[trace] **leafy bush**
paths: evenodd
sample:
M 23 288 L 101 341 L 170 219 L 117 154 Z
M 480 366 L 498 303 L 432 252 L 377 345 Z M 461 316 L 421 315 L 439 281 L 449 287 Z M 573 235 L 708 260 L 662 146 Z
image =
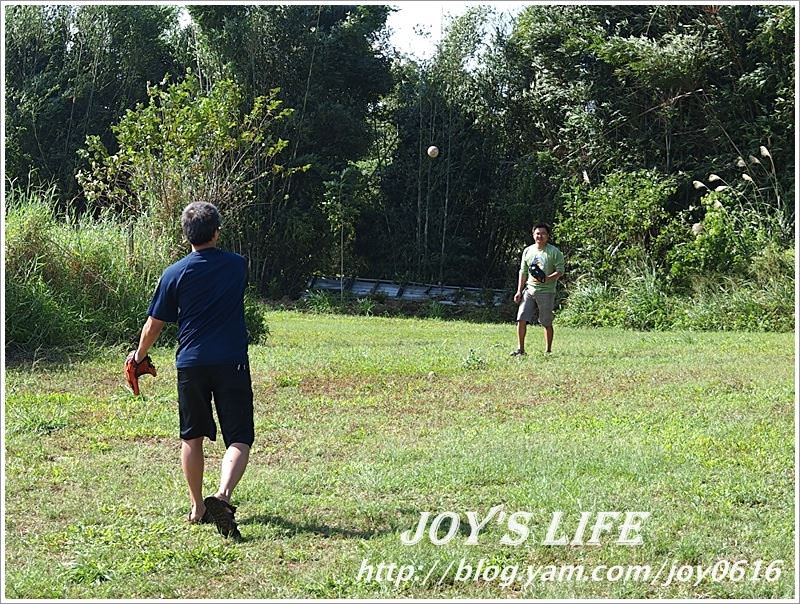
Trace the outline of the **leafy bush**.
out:
M 577 186 L 568 193 L 556 234 L 567 255 L 572 283 L 567 284 L 569 298 L 559 317 L 566 324 L 580 326 L 608 326 L 646 330 L 671 329 L 782 331 L 794 328 L 794 250 L 785 244 L 785 210 L 763 199 L 763 193 L 749 185 L 728 185 L 717 174 L 708 175 L 710 186 L 695 180 L 695 188 L 707 190 L 699 206 L 672 217 L 664 208 L 676 184 L 673 179 L 660 177 L 652 171 L 630 174 L 614 173 L 591 191 Z M 768 149 L 761 147 L 762 158 L 771 159 Z M 744 172 L 742 182 L 752 184 L 752 178 Z M 751 157 L 751 164 L 760 165 L 759 159 Z M 748 166 L 740 157 L 739 166 Z
M 598 281 L 606 281 L 621 273 L 633 263 L 647 259 L 660 265 L 664 259 L 651 257 L 651 244 L 671 220 L 665 206 L 677 187 L 675 178 L 661 175 L 654 171 L 640 171 L 632 173 L 612 173 L 598 186 L 588 189 L 583 185 L 577 185 L 562 195 L 562 209 L 557 220 L 554 237 L 565 253 L 572 273 L 579 275 L 590 275 Z
M 722 275 L 745 270 L 755 241 L 748 242 L 741 229 L 737 227 L 736 210 L 728 193 L 715 191 L 704 196 L 701 201 L 704 214 L 702 221 L 692 225 L 693 237 L 674 246 L 668 253 L 669 273 L 671 280 L 678 286 L 685 284 L 695 275 Z
M 260 302 L 253 292 L 252 287 L 246 292 L 244 301 L 245 315 L 245 321 L 250 343 L 255 344 L 264 344 L 270 332 L 266 319 L 265 312 L 266 308 L 264 304 Z
M 218 203 L 223 212 L 248 196 L 250 186 L 257 180 L 284 173 L 284 169 L 274 159 L 289 143 L 271 132 L 275 123 L 291 115 L 292 109 L 282 109 L 275 89 L 266 97 L 255 97 L 250 112 L 243 112 L 244 94 L 240 85 L 226 79 L 218 81 L 207 91 L 203 90 L 198 78 L 189 71 L 184 80 L 169 85 L 167 77 L 157 86 L 147 86 L 148 103 L 128 112 L 112 128 L 119 150 L 111 156 L 99 136 L 87 136 L 87 148 L 79 151 L 91 168 L 77 172 L 77 178 L 88 200 L 103 207 L 111 206 L 127 215 L 150 213 L 151 219 L 169 230 L 188 199 Z
M 784 248 L 773 242 L 762 247 L 752 256 L 749 266 L 749 274 L 756 285 L 763 285 L 772 283 L 776 281 L 787 282 L 787 285 L 794 285 L 795 261 L 795 248 Z
M 739 177 L 730 183 L 718 174 L 709 174 L 704 181 L 693 180 L 694 189 L 705 191 L 699 208 L 690 207 L 684 218 L 697 218 L 691 228 L 693 236 L 672 251 L 670 273 L 677 286 L 684 285 L 694 278 L 715 275 L 743 276 L 748 273 L 762 283 L 776 276 L 790 274 L 780 256 L 783 249 L 794 249 L 794 209 L 786 200 L 787 196 L 777 175 L 771 152 L 762 144 L 758 152 L 759 157 L 750 154 L 747 160 L 740 156 L 735 163 Z
M 75 176 L 90 206 L 110 210 L 125 220 L 147 217 L 156 236 L 172 242 L 173 255 L 177 258 L 185 247 L 179 225 L 180 214 L 188 201 L 208 201 L 219 207 L 225 226 L 222 235 L 223 245 L 233 246 L 249 257 L 254 281 L 263 275 L 275 229 L 275 217 L 285 206 L 286 200 L 276 194 L 266 203 L 256 203 L 256 191 L 278 191 L 288 175 L 309 169 L 309 164 L 285 168 L 277 159 L 289 142 L 279 136 L 280 124 L 292 114 L 293 109 L 283 108 L 276 88 L 247 102 L 241 85 L 229 79 L 218 80 L 206 91 L 196 76 L 189 72 L 184 80 L 172 84 L 165 78 L 159 85 L 147 86 L 148 102 L 130 110 L 111 128 L 118 150 L 112 154 L 98 135 L 87 136 L 86 147 L 80 151 L 85 165 Z M 300 231 L 296 229 L 291 241 L 298 241 Z M 297 229 L 309 228 L 298 222 Z M 266 289 L 266 284 L 254 283 Z

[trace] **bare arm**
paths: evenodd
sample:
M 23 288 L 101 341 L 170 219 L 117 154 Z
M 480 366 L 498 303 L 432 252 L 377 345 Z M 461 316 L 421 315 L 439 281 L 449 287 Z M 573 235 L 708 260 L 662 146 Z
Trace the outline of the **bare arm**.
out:
M 165 322 L 150 316 L 145 323 L 142 330 L 139 343 L 134 360 L 138 363 L 147 355 L 148 351 L 158 338 L 164 326 Z
M 518 279 L 518 287 L 516 292 L 514 296 L 514 302 L 518 304 L 520 303 L 527 279 L 526 272 L 520 269 Z

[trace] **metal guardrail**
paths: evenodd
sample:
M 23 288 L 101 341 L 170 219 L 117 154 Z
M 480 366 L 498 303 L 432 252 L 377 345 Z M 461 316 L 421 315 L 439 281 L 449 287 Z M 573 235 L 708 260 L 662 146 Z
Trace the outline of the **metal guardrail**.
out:
M 393 281 L 352 278 L 343 279 L 320 276 L 311 278 L 307 285 L 307 291 L 325 291 L 337 293 L 344 291 L 358 298 L 373 296 L 385 296 L 387 300 L 424 302 L 434 300 L 445 305 L 486 305 L 497 306 L 509 300 L 510 296 L 509 290 L 451 286 L 417 283 L 398 283 Z

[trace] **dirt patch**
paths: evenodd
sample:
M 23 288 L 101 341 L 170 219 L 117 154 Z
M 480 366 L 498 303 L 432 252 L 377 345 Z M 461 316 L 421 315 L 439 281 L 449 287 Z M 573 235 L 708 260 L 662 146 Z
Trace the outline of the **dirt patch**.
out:
M 354 376 L 349 377 L 317 378 L 303 378 L 298 385 L 299 392 L 305 396 L 322 396 L 335 399 L 349 398 L 356 395 L 368 394 L 377 389 L 373 379 Z

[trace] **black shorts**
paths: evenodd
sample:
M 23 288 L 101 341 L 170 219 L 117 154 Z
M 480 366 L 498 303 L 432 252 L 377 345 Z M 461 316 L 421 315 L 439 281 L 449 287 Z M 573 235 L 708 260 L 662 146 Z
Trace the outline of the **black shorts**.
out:
M 233 443 L 242 443 L 252 447 L 254 439 L 253 395 L 249 368 L 247 364 L 231 365 L 227 364 L 184 368 L 177 369 L 177 383 L 180 418 L 180 436 L 183 441 L 205 436 L 212 440 L 216 440 L 217 427 L 212 414 L 211 401 L 213 397 L 226 449 Z

